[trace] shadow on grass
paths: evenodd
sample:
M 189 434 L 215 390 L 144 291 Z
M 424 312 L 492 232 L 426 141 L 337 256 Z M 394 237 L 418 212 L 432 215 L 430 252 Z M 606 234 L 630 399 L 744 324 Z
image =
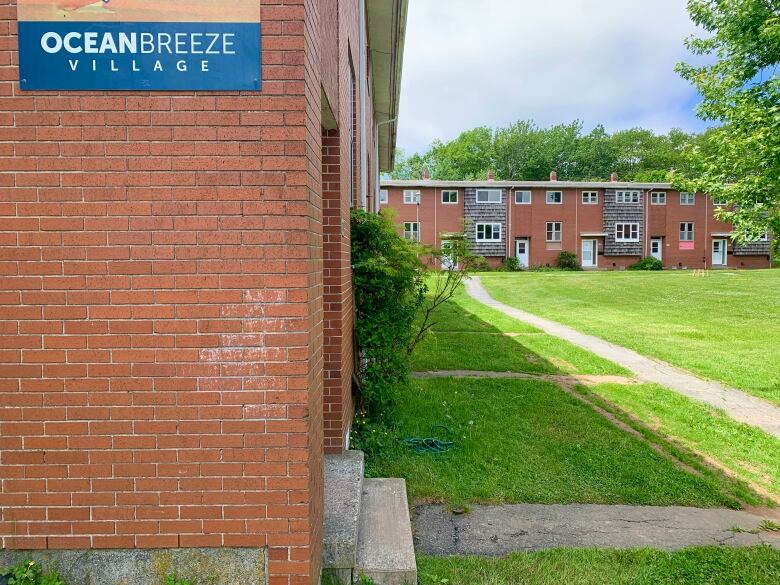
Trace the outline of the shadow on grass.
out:
M 543 379 L 535 380 L 447 377 L 412 381 L 410 388 L 402 389 L 396 410 L 397 440 L 392 448 L 369 457 L 366 471 L 369 476 L 405 477 L 413 504 L 437 502 L 459 507 L 474 503 L 586 503 L 715 507 L 741 507 L 746 492 L 706 466 L 692 474 L 669 449 L 660 452 L 643 439 L 622 429 L 590 405 L 560 388 L 574 388 L 579 382 L 573 374 L 600 367 L 587 352 L 568 354 L 568 368 L 557 365 L 554 351 L 567 344 L 524 325 L 497 321 L 501 328 L 482 319 L 493 317 L 482 309 L 471 311 L 456 298 L 438 311 L 433 335 L 418 347 L 412 359 L 415 371 L 467 370 L 561 376 L 558 384 Z M 445 425 L 451 429 L 456 447 L 446 454 L 417 455 L 399 439 L 431 436 L 434 425 Z M 540 339 L 552 344 L 543 354 L 536 350 Z

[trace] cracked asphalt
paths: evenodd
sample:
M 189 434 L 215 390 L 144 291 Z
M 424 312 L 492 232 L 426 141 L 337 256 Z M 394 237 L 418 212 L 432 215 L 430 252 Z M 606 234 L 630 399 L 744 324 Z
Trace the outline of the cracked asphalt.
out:
M 528 552 L 561 547 L 629 548 L 650 547 L 665 550 L 674 550 L 703 545 L 751 546 L 764 543 L 780 548 L 780 533 L 758 531 L 763 518 L 746 512 L 724 509 L 611 505 L 555 505 L 517 504 L 515 505 L 475 506 L 466 514 L 454 514 L 442 505 L 428 505 L 416 507 L 412 516 L 416 552 L 439 556 L 460 555 L 501 556 L 512 552 Z

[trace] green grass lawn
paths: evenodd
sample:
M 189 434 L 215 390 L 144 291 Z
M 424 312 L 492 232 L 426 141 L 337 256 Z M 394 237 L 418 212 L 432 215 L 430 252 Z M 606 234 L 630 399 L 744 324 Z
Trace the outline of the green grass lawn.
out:
M 780 440 L 752 426 L 736 422 L 713 408 L 656 385 L 642 385 L 630 386 L 607 384 L 595 387 L 589 390 L 644 422 L 657 431 L 674 439 L 685 446 L 714 460 L 727 468 L 738 477 L 758 485 L 780 501 Z
M 569 373 L 602 375 L 607 374 L 628 375 L 625 369 L 569 343 L 550 336 L 475 301 L 461 289 L 451 301 L 441 306 L 434 315 L 435 324 L 430 335 L 418 347 L 413 356 L 412 366 L 415 371 L 448 370 L 468 370 L 552 374 Z
M 443 378 L 416 381 L 398 398 L 398 437 L 430 437 L 433 424 L 444 424 L 452 429 L 456 446 L 451 452 L 437 455 L 419 455 L 403 444 L 367 460 L 367 476 L 404 477 L 411 502 L 443 502 L 453 506 L 474 503 L 586 503 L 712 506 L 737 506 L 728 485 L 714 474 L 701 478 L 682 470 L 634 437 L 617 428 L 587 405 L 567 394 L 551 383 L 524 380 Z
M 648 549 L 630 550 L 557 549 L 530 554 L 516 553 L 503 558 L 454 557 L 438 557 L 418 556 L 418 584 L 424 585 L 669 585 L 775 585 L 780 582 L 780 551 L 765 546 L 748 548 L 714 547 L 693 548 L 671 553 Z
M 743 271 L 711 271 L 707 277 L 695 277 L 689 272 L 618 272 L 481 274 L 483 284 L 497 300 L 573 327 L 577 329 L 682 367 L 706 378 L 715 379 L 780 404 L 780 270 L 747 270 Z

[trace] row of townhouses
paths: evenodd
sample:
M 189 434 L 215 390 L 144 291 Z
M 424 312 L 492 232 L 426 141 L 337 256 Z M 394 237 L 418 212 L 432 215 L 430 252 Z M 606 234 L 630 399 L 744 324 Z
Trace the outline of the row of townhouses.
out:
M 717 219 L 715 213 L 721 203 L 702 193 L 690 193 L 674 190 L 670 184 L 619 182 L 614 174 L 610 182 L 581 182 L 559 181 L 554 171 L 548 181 L 487 181 L 389 180 L 382 182 L 380 207 L 394 209 L 405 237 L 438 247 L 446 247 L 448 241 L 465 232 L 475 254 L 485 257 L 495 266 L 508 257 L 516 257 L 521 267 L 554 265 L 561 251 L 575 252 L 584 269 L 624 269 L 644 257 L 652 256 L 662 261 L 665 267 L 674 269 L 703 268 L 771 268 L 771 245 L 769 233 L 753 243 L 739 243 L 732 239 L 732 226 Z

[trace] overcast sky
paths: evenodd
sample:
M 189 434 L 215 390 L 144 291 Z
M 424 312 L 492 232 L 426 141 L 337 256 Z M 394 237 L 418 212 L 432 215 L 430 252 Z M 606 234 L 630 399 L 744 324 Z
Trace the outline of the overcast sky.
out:
M 692 112 L 698 98 L 694 89 L 674 72 L 675 63 L 690 57 L 682 41 L 696 30 L 687 13 L 685 0 L 410 0 L 401 96 L 398 146 L 408 153 L 425 150 L 434 139 L 451 140 L 462 131 L 479 125 L 504 126 L 521 119 L 532 119 L 542 126 L 582 119 L 587 131 L 600 122 L 610 131 L 639 126 L 665 132 L 676 126 L 689 131 L 704 128 Z

